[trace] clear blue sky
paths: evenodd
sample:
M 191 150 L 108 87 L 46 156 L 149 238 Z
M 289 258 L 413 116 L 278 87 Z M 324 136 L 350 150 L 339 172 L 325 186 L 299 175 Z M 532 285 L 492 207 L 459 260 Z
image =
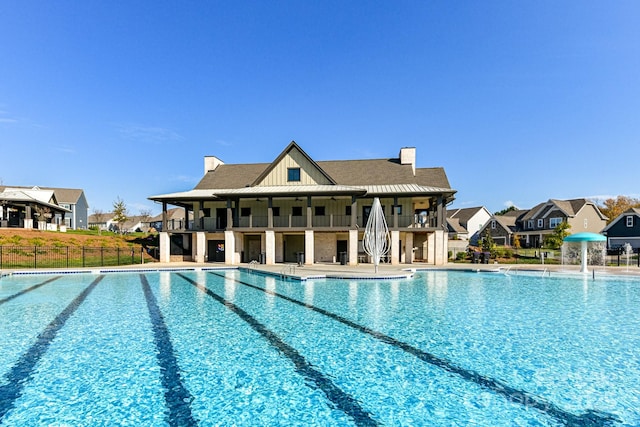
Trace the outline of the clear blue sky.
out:
M 270 162 L 294 139 L 314 160 L 396 157 L 401 146 L 416 146 L 419 167 L 443 166 L 458 196 L 452 207 L 486 206 L 492 213 L 510 204 L 526 209 L 550 198 L 640 196 L 640 100 L 640 2 L 635 1 L 298 1 L 54 1 L 0 2 L 0 180 L 2 184 L 84 188 L 91 209 L 110 211 L 117 197 L 125 201 L 132 215 L 147 207 L 157 214 L 161 207 L 147 200 L 148 196 L 191 189 L 202 176 L 204 155 L 215 155 L 227 163 Z

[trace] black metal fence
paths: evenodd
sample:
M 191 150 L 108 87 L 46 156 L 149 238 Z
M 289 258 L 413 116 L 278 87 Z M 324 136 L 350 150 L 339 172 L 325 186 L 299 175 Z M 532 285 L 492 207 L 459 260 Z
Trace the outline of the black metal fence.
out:
M 153 257 L 142 246 L 122 247 L 105 247 L 35 246 L 0 246 L 0 269 L 73 268 L 131 265 L 136 264 L 142 264 L 146 261 L 154 261 Z

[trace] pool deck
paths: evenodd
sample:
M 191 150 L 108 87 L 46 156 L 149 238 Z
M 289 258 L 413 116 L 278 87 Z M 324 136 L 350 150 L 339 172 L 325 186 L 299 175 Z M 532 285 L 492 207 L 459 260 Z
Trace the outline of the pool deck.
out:
M 73 269 L 38 269 L 4 270 L 0 271 L 0 277 L 14 273 L 33 273 L 43 274 L 47 273 L 68 272 L 140 271 L 191 269 L 246 268 L 270 274 L 288 276 L 302 280 L 322 278 L 381 279 L 407 278 L 412 276 L 415 271 L 432 270 L 454 270 L 476 272 L 490 272 L 516 274 L 520 272 L 525 272 L 545 274 L 581 274 L 579 265 L 500 264 L 489 264 L 449 263 L 441 266 L 419 263 L 393 265 L 380 263 L 377 274 L 372 264 L 360 264 L 353 266 L 336 263 L 321 263 L 309 265 L 285 264 L 268 265 L 260 264 L 241 264 L 236 266 L 208 263 L 178 262 L 180 263 L 151 263 L 113 267 L 97 267 Z M 636 265 L 615 267 L 589 266 L 588 276 L 606 275 L 629 276 L 640 277 L 640 268 Z

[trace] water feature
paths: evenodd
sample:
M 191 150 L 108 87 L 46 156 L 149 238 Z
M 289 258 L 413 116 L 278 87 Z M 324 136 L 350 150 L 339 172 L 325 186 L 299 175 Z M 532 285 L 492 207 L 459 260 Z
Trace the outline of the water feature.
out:
M 569 261 L 577 259 L 579 254 L 581 268 L 580 273 L 588 273 L 588 265 L 605 265 L 606 255 L 606 237 L 595 233 L 582 232 L 567 236 L 564 240 L 563 246 L 567 245 L 567 249 L 563 249 L 563 253 L 567 255 Z M 563 259 L 563 264 L 565 263 Z
M 633 251 L 633 249 L 630 243 L 626 242 L 628 243 L 625 243 L 624 247 L 626 258 L 626 269 L 628 273 L 629 267 L 629 263 L 630 257 Z

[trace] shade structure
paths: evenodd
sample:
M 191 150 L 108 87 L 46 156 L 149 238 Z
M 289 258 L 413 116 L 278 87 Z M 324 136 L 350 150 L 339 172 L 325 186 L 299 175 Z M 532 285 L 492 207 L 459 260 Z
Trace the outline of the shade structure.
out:
M 577 242 L 581 243 L 581 267 L 580 272 L 584 273 L 588 273 L 587 264 L 587 251 L 589 242 L 601 242 L 606 241 L 606 237 L 602 235 L 596 233 L 584 232 L 573 234 L 564 238 L 563 242 Z
M 390 241 L 388 227 L 385 219 L 384 212 L 380 203 L 379 198 L 375 197 L 366 226 L 363 239 L 363 247 L 365 252 L 371 256 L 376 274 L 378 271 L 378 267 L 381 257 L 389 251 L 390 247 Z
M 606 237 L 600 234 L 587 232 L 581 232 L 574 234 L 570 235 L 564 238 L 563 242 L 593 242 L 606 241 Z

